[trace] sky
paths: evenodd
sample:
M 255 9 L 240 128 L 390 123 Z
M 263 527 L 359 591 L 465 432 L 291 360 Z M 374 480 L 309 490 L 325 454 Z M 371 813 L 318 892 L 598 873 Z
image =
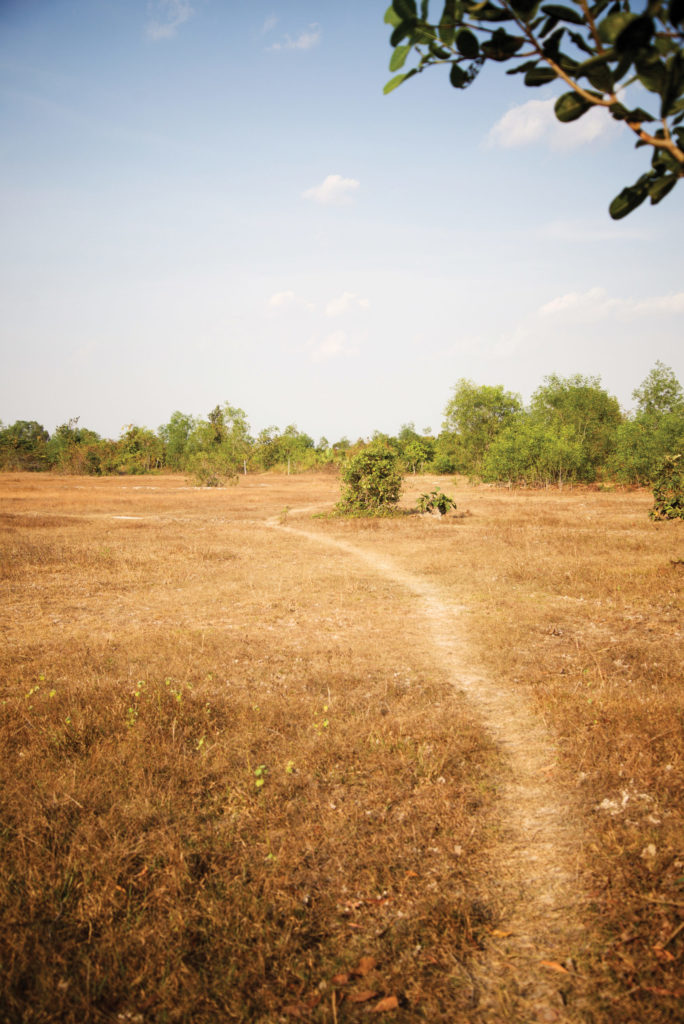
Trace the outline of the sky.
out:
M 479 384 L 500 384 L 527 400 L 547 374 L 598 376 L 626 409 L 634 405 L 631 394 L 659 359 L 684 380 L 684 285 L 681 248 L 684 184 L 654 208 L 647 203 L 619 223 L 609 220 L 611 198 L 648 168 L 649 155 L 599 110 L 565 126 L 552 117 L 558 86 L 526 89 L 520 79 L 488 66 L 467 91 L 454 90 L 439 67 L 382 96 L 391 53 L 382 0 L 0 0 L 0 422 L 36 419 L 49 430 L 71 418 L 107 437 L 117 437 L 128 422 L 157 429 L 176 410 L 202 416 L 224 401 L 245 410 L 253 431 L 294 423 L 314 438 L 367 437 L 375 430 L 395 434 L 406 422 L 439 431 L 452 388 L 463 376 Z

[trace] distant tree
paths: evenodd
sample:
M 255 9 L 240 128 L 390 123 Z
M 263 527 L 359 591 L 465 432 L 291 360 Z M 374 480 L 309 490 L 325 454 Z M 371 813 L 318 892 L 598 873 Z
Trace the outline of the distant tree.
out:
M 452 397 L 446 406 L 443 430 L 458 437 L 457 450 L 458 458 L 457 467 L 460 472 L 479 473 L 486 453 L 500 431 L 523 411 L 519 396 L 507 391 L 501 385 L 476 385 L 471 381 L 461 378 L 454 388 Z
M 611 463 L 611 471 L 618 480 L 628 483 L 645 484 L 652 483 L 660 472 L 666 458 L 684 452 L 684 390 L 672 370 L 658 361 L 640 386 L 634 390 L 633 397 L 637 402 L 637 408 L 634 414 L 625 420 L 617 432 L 615 450 Z
M 131 474 L 142 474 L 161 467 L 163 462 L 163 445 L 161 439 L 150 429 L 132 424 L 125 425 L 117 445 L 119 460 L 119 470 Z
M 398 73 L 385 86 L 386 94 L 411 77 L 435 65 L 448 66 L 451 85 L 462 91 L 473 83 L 486 63 L 517 64 L 506 73 L 524 75 L 524 85 L 535 87 L 557 81 L 570 88 L 555 101 L 555 116 L 563 123 L 575 121 L 591 109 L 600 108 L 633 131 L 637 147 L 647 147 L 651 155 L 651 167 L 612 201 L 609 212 L 614 219 L 624 217 L 649 197 L 652 204 L 660 202 L 684 175 L 684 0 L 652 0 L 640 11 L 631 11 L 631 0 L 569 0 L 564 4 L 541 4 L 536 0 L 440 0 L 438 21 L 429 21 L 429 0 L 422 0 L 419 10 L 415 0 L 393 0 L 384 17 L 392 29 L 390 70 Z M 652 111 L 626 106 L 625 87 L 637 80 L 654 98 Z M 400 71 L 413 50 L 419 62 L 407 71 Z
M 633 391 L 632 396 L 637 402 L 637 415 L 647 417 L 652 421 L 660 419 L 666 415 L 684 413 L 684 391 L 673 370 L 658 360 L 655 365 L 640 386 Z
M 70 419 L 56 428 L 47 444 L 48 459 L 52 467 L 60 473 L 71 474 L 98 475 L 102 473 L 102 460 L 104 445 L 101 438 L 96 432 L 79 426 L 79 416 Z
M 545 426 L 549 434 L 564 438 L 564 443 L 574 445 L 580 454 L 572 472 L 572 478 L 589 482 L 595 479 L 600 468 L 605 465 L 615 445 L 617 432 L 623 418 L 618 401 L 603 388 L 599 378 L 576 375 L 566 378 L 551 374 L 534 393 L 531 402 L 531 413 L 534 419 Z
M 189 440 L 197 425 L 197 421 L 193 416 L 185 414 L 179 411 L 174 411 L 171 416 L 169 422 L 159 427 L 158 433 L 164 445 L 165 463 L 170 469 L 182 470 L 185 465 Z
M 47 430 L 37 421 L 30 421 L 18 420 L 13 424 L 5 427 L 0 433 L 0 468 L 20 470 L 44 470 L 49 468 L 49 464 L 47 446 L 50 436 Z
M 194 422 L 185 445 L 186 458 L 184 468 L 190 468 L 198 462 L 198 457 L 211 456 L 212 464 L 219 476 L 230 477 L 246 469 L 246 463 L 251 453 L 253 442 L 249 432 L 249 425 L 244 411 L 226 403 L 222 406 L 217 405 L 208 415 L 206 420 L 199 419 Z M 202 466 L 207 462 L 203 457 Z M 212 472 L 211 467 L 207 472 Z

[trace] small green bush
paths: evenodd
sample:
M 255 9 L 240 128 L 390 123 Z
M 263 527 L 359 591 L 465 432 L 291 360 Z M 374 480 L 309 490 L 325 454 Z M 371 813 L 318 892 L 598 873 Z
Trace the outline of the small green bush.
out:
M 341 499 L 335 508 L 338 513 L 346 515 L 385 515 L 394 513 L 400 496 L 402 479 L 397 456 L 386 449 L 369 447 L 352 457 L 342 470 L 343 491 Z
M 666 456 L 656 474 L 653 485 L 654 505 L 649 514 L 651 519 L 656 520 L 674 519 L 679 518 L 684 519 L 684 466 L 681 461 L 681 454 Z
M 442 516 L 446 514 L 451 509 L 456 509 L 456 502 L 449 496 L 442 492 L 440 488 L 435 488 L 432 492 L 426 493 L 420 495 L 417 505 L 419 512 L 424 513 L 432 513 L 436 511 Z

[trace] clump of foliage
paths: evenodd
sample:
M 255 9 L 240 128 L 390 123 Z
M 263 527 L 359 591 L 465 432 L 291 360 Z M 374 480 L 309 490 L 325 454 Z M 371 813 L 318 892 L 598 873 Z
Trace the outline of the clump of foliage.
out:
M 402 479 L 397 456 L 387 449 L 371 446 L 352 457 L 342 470 L 343 492 L 335 511 L 344 515 L 359 515 L 372 516 L 392 514 L 396 512 L 396 508 L 400 495 Z
M 448 66 L 451 86 L 462 90 L 472 84 L 486 63 L 514 64 L 506 73 L 523 75 L 526 87 L 537 87 L 556 81 L 570 88 L 555 100 L 555 116 L 563 123 L 573 122 L 597 106 L 633 131 L 637 147 L 648 147 L 652 166 L 613 200 L 608 211 L 613 219 L 623 218 L 649 197 L 652 204 L 660 202 L 684 175 L 684 5 L 681 0 L 655 0 L 639 11 L 632 11 L 630 0 L 599 0 L 595 3 L 573 0 L 571 6 L 527 0 L 450 0 L 438 5 L 439 21 L 429 21 L 429 0 L 422 0 L 419 11 L 415 0 L 393 0 L 384 18 L 392 28 L 390 70 L 399 72 L 384 86 L 386 94 L 411 77 L 436 64 Z M 651 111 L 625 106 L 625 87 L 637 80 L 652 97 Z M 414 50 L 418 63 L 407 71 L 400 70 Z
M 432 513 L 437 512 L 442 516 L 446 514 L 450 509 L 456 509 L 456 503 L 453 498 L 442 492 L 440 488 L 435 488 L 432 492 L 421 494 L 418 500 L 417 505 L 419 512 L 424 513 Z
M 191 457 L 188 467 L 192 475 L 192 482 L 199 487 L 223 487 L 228 481 L 237 483 L 238 477 L 236 471 L 230 460 L 226 459 L 220 452 L 199 452 Z
M 665 457 L 655 479 L 653 488 L 654 504 L 649 517 L 654 520 L 674 519 L 679 518 L 684 520 L 684 466 L 681 460 L 681 454 Z

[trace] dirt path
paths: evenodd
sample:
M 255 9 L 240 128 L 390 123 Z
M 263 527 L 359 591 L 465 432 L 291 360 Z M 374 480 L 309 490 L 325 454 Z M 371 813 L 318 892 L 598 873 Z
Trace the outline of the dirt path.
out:
M 503 908 L 503 919 L 474 968 L 473 980 L 477 995 L 476 1020 L 526 1022 L 587 1021 L 582 1009 L 582 986 L 572 961 L 573 952 L 581 947 L 583 930 L 580 920 L 581 892 L 578 866 L 581 841 L 578 827 L 573 822 L 572 797 L 553 779 L 556 751 L 544 726 L 520 692 L 508 690 L 473 668 L 474 659 L 466 641 L 463 623 L 463 608 L 434 584 L 397 566 L 389 557 L 325 534 L 287 525 L 276 516 L 266 524 L 300 539 L 340 550 L 416 596 L 430 633 L 437 663 L 447 671 L 454 686 L 466 696 L 502 752 L 508 768 L 499 787 L 501 821 L 498 844 L 487 870 L 489 887 L 497 892 L 497 904 Z M 505 642 L 505 638 L 495 637 L 493 642 Z

